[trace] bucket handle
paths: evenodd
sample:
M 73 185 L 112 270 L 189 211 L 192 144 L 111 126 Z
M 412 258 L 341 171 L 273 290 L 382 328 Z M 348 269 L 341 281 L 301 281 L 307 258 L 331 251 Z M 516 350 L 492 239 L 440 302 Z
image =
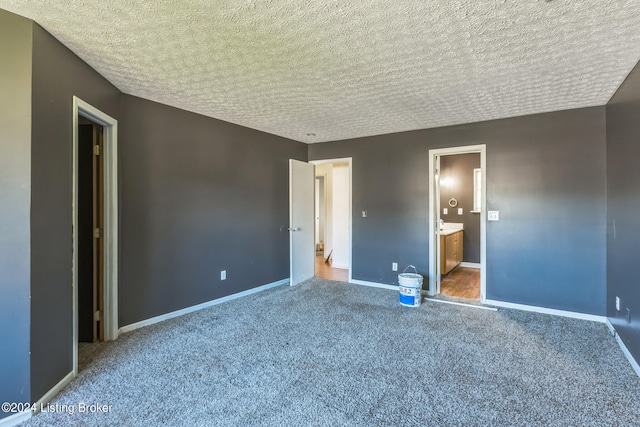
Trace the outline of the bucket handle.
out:
M 407 269 L 412 268 L 414 269 L 415 274 L 417 274 L 417 268 L 416 270 L 415 266 L 411 265 L 409 265 L 404 269 L 403 274 L 405 273 Z

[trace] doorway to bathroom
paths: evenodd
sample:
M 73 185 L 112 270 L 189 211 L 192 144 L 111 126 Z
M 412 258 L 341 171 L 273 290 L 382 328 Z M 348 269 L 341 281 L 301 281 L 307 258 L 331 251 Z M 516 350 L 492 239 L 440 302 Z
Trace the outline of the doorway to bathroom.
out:
M 429 296 L 484 302 L 486 298 L 486 276 L 485 272 L 486 244 L 486 208 L 486 162 L 485 145 L 478 145 L 434 150 L 429 151 L 430 166 L 429 183 L 430 192 L 429 215 Z

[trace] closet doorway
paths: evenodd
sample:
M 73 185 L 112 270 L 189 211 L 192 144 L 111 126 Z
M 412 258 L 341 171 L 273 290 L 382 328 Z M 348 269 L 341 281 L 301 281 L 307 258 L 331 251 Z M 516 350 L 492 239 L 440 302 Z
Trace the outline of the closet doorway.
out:
M 73 246 L 72 265 L 73 311 L 72 315 L 73 343 L 73 377 L 78 374 L 78 344 L 81 340 L 90 342 L 115 340 L 118 336 L 117 300 L 118 280 L 118 215 L 117 120 L 82 100 L 74 96 L 72 114 L 73 131 L 72 150 L 73 159 L 72 168 L 72 238 Z
M 91 343 L 104 341 L 104 232 L 104 168 L 102 152 L 104 151 L 103 127 L 79 115 L 78 120 L 78 176 L 77 211 L 78 219 L 77 223 L 78 245 L 78 341 Z

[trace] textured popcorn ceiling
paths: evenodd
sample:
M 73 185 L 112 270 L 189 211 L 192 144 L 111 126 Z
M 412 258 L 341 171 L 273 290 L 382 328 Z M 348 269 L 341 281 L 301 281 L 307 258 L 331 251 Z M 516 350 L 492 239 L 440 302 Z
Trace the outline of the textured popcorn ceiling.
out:
M 640 0 L 436 0 L 147 0 L 0 0 L 0 7 L 36 21 L 125 93 L 305 142 L 319 142 L 605 104 L 640 58 Z

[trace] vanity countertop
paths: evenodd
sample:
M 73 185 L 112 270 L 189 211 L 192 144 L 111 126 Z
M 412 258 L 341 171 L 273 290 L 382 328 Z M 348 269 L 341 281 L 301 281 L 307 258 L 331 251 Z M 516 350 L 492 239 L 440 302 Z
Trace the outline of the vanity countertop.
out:
M 444 222 L 440 230 L 440 234 L 443 236 L 447 236 L 455 233 L 459 231 L 463 231 L 464 227 L 464 223 L 450 223 Z
M 463 231 L 463 228 L 443 228 L 445 229 L 441 229 L 440 234 L 443 236 L 447 236 L 455 233 L 459 231 Z

